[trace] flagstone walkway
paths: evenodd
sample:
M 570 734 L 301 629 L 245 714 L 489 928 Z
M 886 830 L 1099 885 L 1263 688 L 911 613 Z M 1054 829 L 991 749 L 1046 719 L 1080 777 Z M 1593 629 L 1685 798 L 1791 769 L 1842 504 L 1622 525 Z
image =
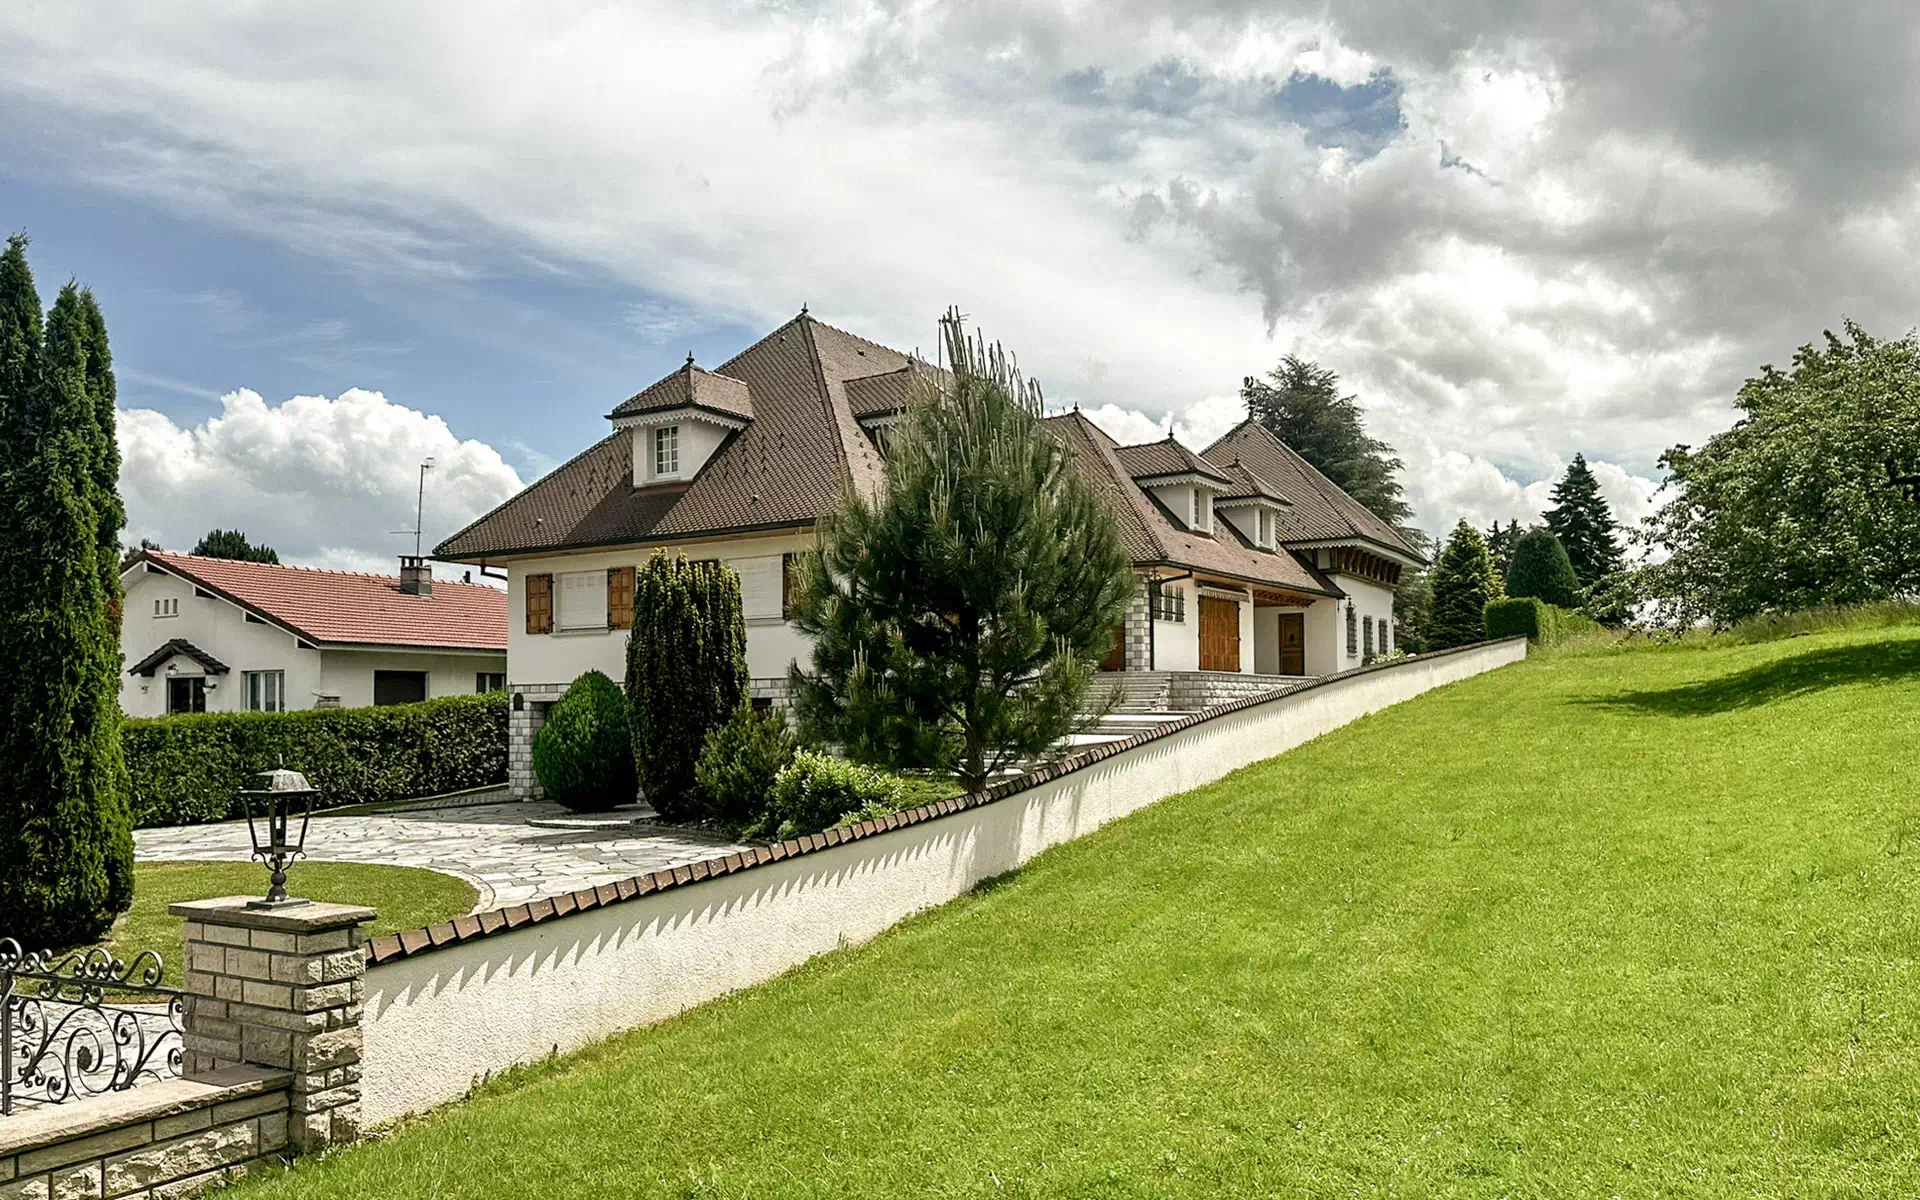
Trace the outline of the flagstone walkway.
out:
M 478 912 L 599 885 L 743 848 L 719 838 L 648 824 L 634 825 L 631 813 L 582 815 L 548 802 L 516 802 L 499 793 L 502 802 L 401 808 L 366 814 L 315 815 L 306 839 L 311 860 L 425 867 L 472 882 L 480 893 L 474 911 Z M 246 861 L 250 846 L 244 821 L 204 825 L 142 829 L 135 832 L 136 855 L 139 860 Z

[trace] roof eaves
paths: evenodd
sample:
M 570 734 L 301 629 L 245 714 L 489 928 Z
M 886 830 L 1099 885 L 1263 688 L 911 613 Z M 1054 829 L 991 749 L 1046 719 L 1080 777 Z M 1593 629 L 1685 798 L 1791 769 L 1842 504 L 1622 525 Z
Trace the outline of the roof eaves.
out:
M 241 598 L 236 596 L 192 571 L 152 557 L 150 552 L 141 551 L 141 559 L 154 562 L 162 570 L 187 580 L 213 594 L 217 597 L 297 637 L 318 644 L 321 640 L 290 621 Z

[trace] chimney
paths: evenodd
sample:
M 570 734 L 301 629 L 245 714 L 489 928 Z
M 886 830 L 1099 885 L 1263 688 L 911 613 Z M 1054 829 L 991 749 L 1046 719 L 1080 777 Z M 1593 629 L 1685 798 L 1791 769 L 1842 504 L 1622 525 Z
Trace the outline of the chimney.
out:
M 404 593 L 423 596 L 430 596 L 434 593 L 431 567 L 425 558 L 416 556 L 400 556 L 401 578 L 400 590 Z

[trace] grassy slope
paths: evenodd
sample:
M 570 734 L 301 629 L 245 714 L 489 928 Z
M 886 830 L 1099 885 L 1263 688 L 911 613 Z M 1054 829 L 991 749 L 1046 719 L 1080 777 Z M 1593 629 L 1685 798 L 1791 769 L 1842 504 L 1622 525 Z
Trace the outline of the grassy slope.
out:
M 415 929 L 468 913 L 478 897 L 474 887 L 462 880 L 427 869 L 371 865 L 297 862 L 289 871 L 293 892 L 308 899 L 374 905 L 380 913 L 371 930 L 376 934 Z M 166 969 L 166 984 L 180 986 L 182 966 L 181 920 L 166 913 L 168 904 L 220 896 L 264 893 L 267 870 L 257 863 L 145 862 L 137 864 L 135 905 L 117 921 L 104 946 L 127 962 L 148 948 L 159 952 Z
M 1920 1157 L 1915 895 L 1920 856 L 1914 717 L 1920 712 L 1920 627 L 1738 646 L 1548 657 L 1439 691 L 1048 854 L 1017 876 L 765 986 L 514 1078 L 391 1138 L 264 1180 L 247 1195 L 326 1197 L 1093 1195 L 1838 1195 L 1910 1193 Z

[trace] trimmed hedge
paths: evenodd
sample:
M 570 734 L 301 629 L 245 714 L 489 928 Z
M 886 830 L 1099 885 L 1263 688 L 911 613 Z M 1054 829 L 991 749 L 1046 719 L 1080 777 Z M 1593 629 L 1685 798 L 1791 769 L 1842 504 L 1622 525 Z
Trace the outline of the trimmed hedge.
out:
M 121 739 L 132 780 L 132 811 L 136 826 L 200 823 L 244 816 L 237 791 L 254 785 L 253 773 L 281 765 L 303 772 L 321 793 L 315 802 L 320 808 L 403 800 L 503 782 L 506 778 L 508 701 L 505 693 L 448 697 L 405 705 L 276 713 L 213 713 L 124 720 Z
M 1597 630 L 1602 627 L 1581 613 L 1557 607 L 1533 597 L 1512 597 L 1491 601 L 1485 608 L 1486 635 L 1491 639 L 1523 634 L 1536 643 L 1549 646 L 1559 644 L 1571 636 Z

